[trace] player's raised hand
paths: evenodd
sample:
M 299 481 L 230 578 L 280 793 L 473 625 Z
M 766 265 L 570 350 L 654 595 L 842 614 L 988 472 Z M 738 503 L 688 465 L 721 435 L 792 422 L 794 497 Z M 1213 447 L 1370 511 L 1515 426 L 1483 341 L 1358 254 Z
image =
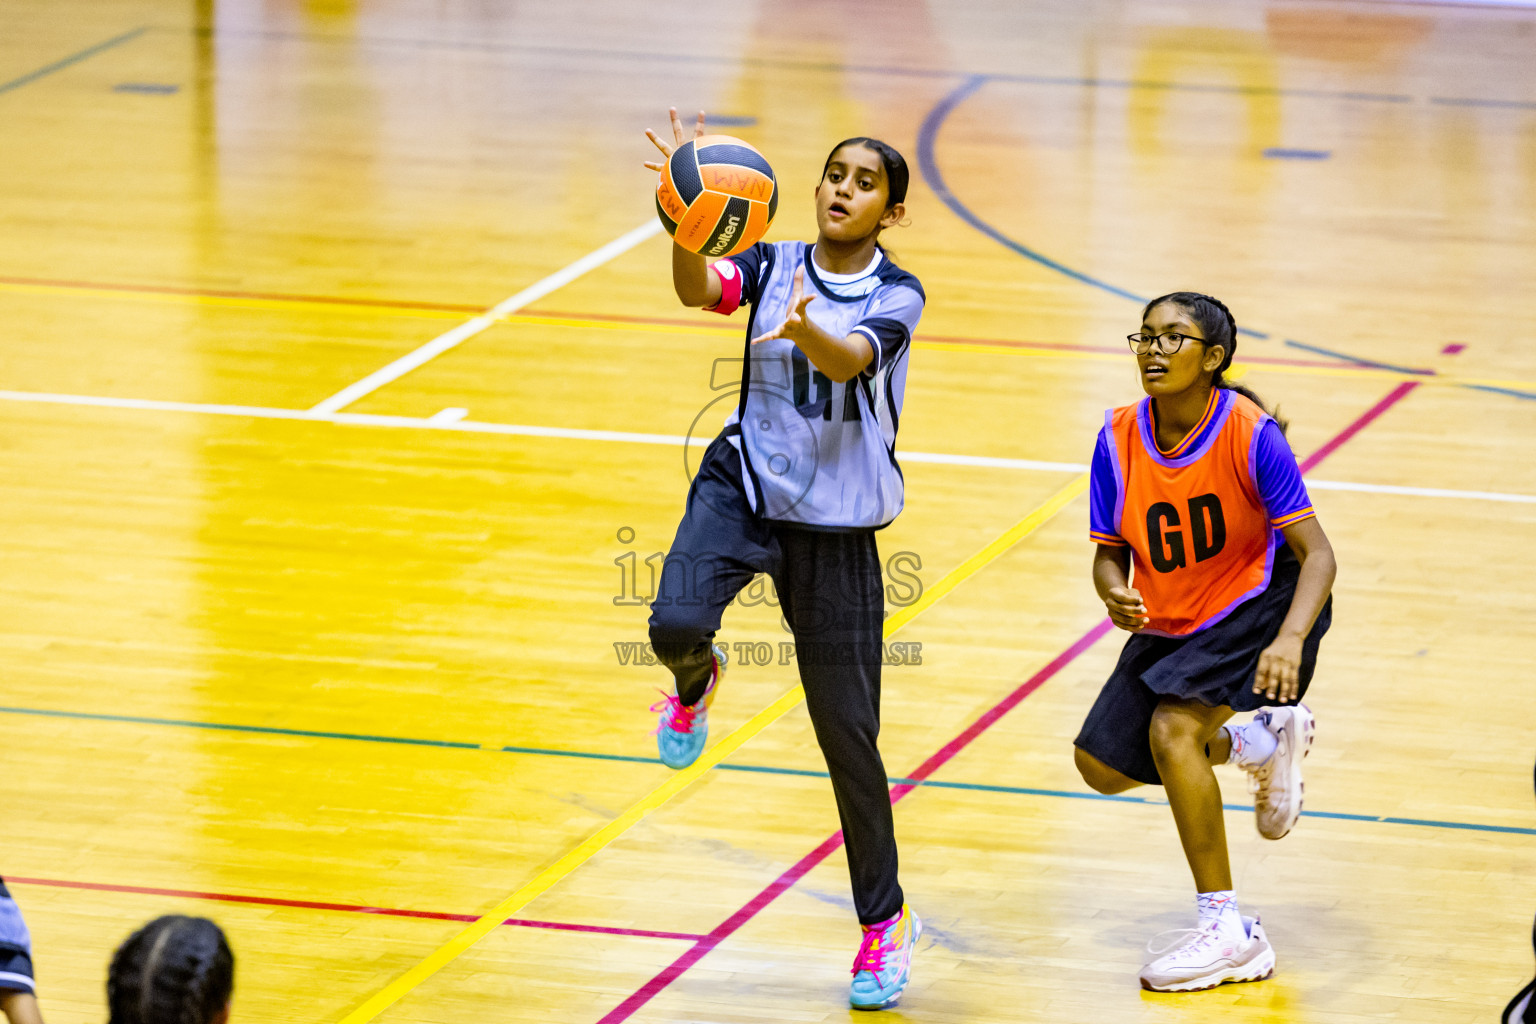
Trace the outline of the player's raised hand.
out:
M 1285 704 L 1295 699 L 1299 689 L 1299 669 L 1302 658 L 1303 641 L 1299 636 L 1282 634 L 1261 653 L 1252 690 L 1256 693 L 1263 693 L 1266 698 L 1274 703 Z
M 805 308 L 815 299 L 816 295 L 804 296 L 804 269 L 802 265 L 795 273 L 792 294 L 786 320 L 775 329 L 751 340 L 753 345 L 778 338 L 797 340 L 809 326 Z
M 645 167 L 658 173 L 662 170 L 665 160 L 670 158 L 675 148 L 681 146 L 687 141 L 684 137 L 684 130 L 676 108 L 671 107 L 669 113 L 673 136 L 675 141 L 673 145 L 668 145 L 652 130 L 646 129 L 645 134 L 663 155 L 663 162 L 644 162 Z M 696 139 L 706 134 L 704 111 L 700 110 L 695 124 L 693 138 Z
M 1139 632 L 1146 626 L 1148 619 L 1147 611 L 1138 590 L 1124 587 L 1114 587 L 1109 590 L 1105 602 L 1110 617 L 1116 627 L 1132 632 Z

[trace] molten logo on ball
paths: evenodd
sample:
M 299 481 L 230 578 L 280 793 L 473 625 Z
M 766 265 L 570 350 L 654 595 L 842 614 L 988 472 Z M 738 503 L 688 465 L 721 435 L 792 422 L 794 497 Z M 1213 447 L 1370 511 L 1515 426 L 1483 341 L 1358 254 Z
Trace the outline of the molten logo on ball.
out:
M 734 236 L 740 223 L 740 217 L 735 215 L 729 215 L 729 221 L 721 231 L 718 241 L 707 251 L 706 255 L 717 256 L 729 248 L 732 236 Z

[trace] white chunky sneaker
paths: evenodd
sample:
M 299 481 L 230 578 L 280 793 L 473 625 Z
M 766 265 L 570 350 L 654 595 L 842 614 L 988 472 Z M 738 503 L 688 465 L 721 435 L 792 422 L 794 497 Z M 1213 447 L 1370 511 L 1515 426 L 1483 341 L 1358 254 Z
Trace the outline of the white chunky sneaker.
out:
M 1275 840 L 1282 838 L 1294 827 L 1302 811 L 1304 792 L 1302 763 L 1310 749 L 1315 731 L 1313 715 L 1305 705 L 1298 705 L 1264 709 L 1255 716 L 1276 739 L 1276 749 L 1265 763 L 1247 768 L 1250 791 L 1255 793 L 1256 828 L 1263 838 Z
M 1258 981 L 1271 977 L 1275 964 L 1275 954 L 1257 918 L 1243 917 L 1245 939 L 1235 940 L 1214 920 L 1202 928 L 1179 930 L 1162 935 L 1174 935 L 1174 946 L 1155 949 L 1149 943 L 1148 952 L 1157 958 L 1145 966 L 1139 976 L 1143 989 L 1161 992 L 1189 992 L 1213 988 L 1221 984 Z

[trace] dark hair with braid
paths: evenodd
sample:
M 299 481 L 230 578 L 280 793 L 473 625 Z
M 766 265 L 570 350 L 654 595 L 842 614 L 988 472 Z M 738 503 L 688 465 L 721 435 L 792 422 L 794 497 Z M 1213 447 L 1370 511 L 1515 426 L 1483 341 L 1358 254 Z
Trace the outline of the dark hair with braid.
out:
M 221 929 L 209 919 L 169 914 L 155 919 L 131 935 L 114 953 L 107 982 L 109 1024 L 211 1024 L 228 1004 L 233 986 L 234 956 Z
M 1221 345 L 1224 349 L 1224 355 L 1212 378 L 1212 386 L 1237 392 L 1250 400 L 1274 418 L 1283 434 L 1289 423 L 1278 415 L 1278 408 L 1272 412 L 1261 398 L 1252 390 L 1238 383 L 1224 379 L 1223 374 L 1231 366 L 1237 345 L 1237 330 L 1234 317 L 1223 302 L 1207 294 L 1191 292 L 1175 292 L 1151 300 L 1144 309 L 1143 320 L 1160 304 L 1170 303 L 1182 309 L 1202 330 L 1206 347 Z

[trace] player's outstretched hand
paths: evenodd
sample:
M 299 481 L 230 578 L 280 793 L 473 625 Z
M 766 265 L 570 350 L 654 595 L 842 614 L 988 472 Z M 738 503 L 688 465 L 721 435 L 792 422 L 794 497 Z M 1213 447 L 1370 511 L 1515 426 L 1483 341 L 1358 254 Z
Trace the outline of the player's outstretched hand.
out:
M 1109 590 L 1105 603 L 1110 617 L 1116 627 L 1132 632 L 1139 632 L 1145 627 L 1148 620 L 1147 610 L 1138 591 L 1132 588 L 1114 587 Z
M 687 141 L 684 137 L 684 131 L 676 108 L 672 106 L 669 110 L 670 121 L 675 142 L 673 146 L 666 144 L 653 130 L 646 129 L 645 134 L 663 155 L 663 162 L 644 162 L 645 167 L 659 173 L 663 168 L 665 160 L 670 158 L 675 148 L 682 145 Z M 701 110 L 698 114 L 693 136 L 696 139 L 706 134 L 705 123 L 705 113 Z
M 775 329 L 752 339 L 752 345 L 778 338 L 786 338 L 793 341 L 798 340 L 809 326 L 805 308 L 817 297 L 813 295 L 807 296 L 803 295 L 804 268 L 800 267 L 795 274 L 789 311 L 785 321 Z
M 1263 693 L 1268 700 L 1281 704 L 1289 703 L 1296 698 L 1299 687 L 1299 669 L 1302 657 L 1302 639 L 1298 636 L 1282 634 L 1260 654 L 1253 687 L 1253 693 Z

